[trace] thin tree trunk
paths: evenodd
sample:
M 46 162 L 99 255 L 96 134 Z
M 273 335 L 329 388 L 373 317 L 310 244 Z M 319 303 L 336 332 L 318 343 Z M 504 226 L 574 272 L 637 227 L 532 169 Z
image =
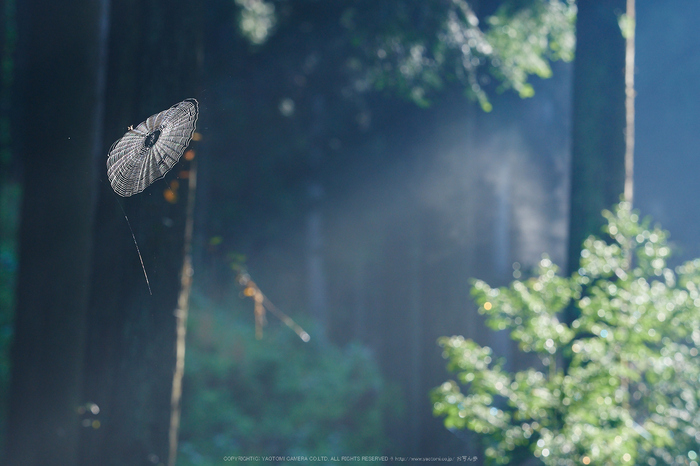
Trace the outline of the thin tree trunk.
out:
M 635 68 L 635 39 L 636 25 L 635 0 L 627 0 L 627 6 L 626 19 L 628 23 L 625 28 L 624 33 L 626 44 L 625 67 L 625 108 L 626 118 L 625 141 L 625 174 L 624 199 L 628 202 L 633 203 L 634 181 L 634 150 L 635 134 L 634 130 L 635 108 L 634 104 L 635 100 L 634 78 Z
M 182 382 L 185 366 L 185 354 L 186 332 L 193 272 L 192 259 L 192 243 L 194 223 L 194 213 L 196 186 L 196 161 L 192 161 L 189 172 L 188 183 L 188 193 L 184 245 L 184 260 L 180 278 L 181 282 L 181 288 L 178 300 L 178 307 L 176 311 L 176 332 L 177 337 L 176 346 L 176 364 L 172 382 L 171 411 L 169 437 L 169 451 L 168 466 L 175 466 L 177 457 L 178 437 L 181 413 Z

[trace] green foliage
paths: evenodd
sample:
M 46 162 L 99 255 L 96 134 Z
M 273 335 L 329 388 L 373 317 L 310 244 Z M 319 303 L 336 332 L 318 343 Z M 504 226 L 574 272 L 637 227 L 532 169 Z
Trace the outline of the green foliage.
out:
M 569 61 L 573 60 L 575 41 L 574 27 L 576 11 L 573 2 L 547 1 L 535 1 L 527 8 L 511 11 L 507 3 L 493 16 L 488 19 L 490 26 L 484 37 L 494 51 L 490 61 L 491 72 L 501 83 L 500 90 L 514 88 L 523 98 L 534 96 L 534 90 L 528 82 L 529 75 L 536 75 L 542 78 L 549 78 L 552 72 L 548 62 L 558 60 Z
M 622 34 L 625 39 L 633 38 L 635 34 L 636 22 L 634 18 L 629 16 L 626 14 L 621 14 L 618 19 L 619 26 L 621 30 Z
M 444 416 L 447 428 L 467 428 L 483 435 L 487 444 L 485 454 L 490 464 L 506 464 L 518 451 L 529 450 L 548 465 L 601 464 L 697 464 L 697 446 L 700 441 L 700 360 L 697 356 L 700 343 L 700 259 L 683 264 L 674 271 L 666 263 L 670 253 L 666 232 L 642 222 L 624 201 L 612 212 L 605 211 L 607 240 L 590 237 L 584 242 L 579 272 L 568 278 L 558 275 L 557 267 L 545 256 L 533 278 L 513 282 L 508 287 L 492 288 L 482 281 L 475 281 L 472 292 L 491 329 L 508 329 L 522 351 L 537 354 L 542 366 L 513 373 L 503 370 L 503 361 L 493 359 L 492 350 L 458 336 L 440 338 L 449 369 L 459 380 L 446 382 L 432 392 L 435 416 Z M 558 318 L 568 306 L 574 306 L 579 315 L 569 326 Z M 467 387 L 463 393 L 459 383 Z
M 430 94 L 442 88 L 447 80 L 463 83 L 468 95 L 478 100 L 485 111 L 490 111 L 491 105 L 482 86 L 493 77 L 500 83 L 499 90 L 514 89 L 523 97 L 530 97 L 535 93 L 527 78 L 532 74 L 545 78 L 551 75 L 550 60 L 572 60 L 575 43 L 574 28 L 576 9 L 573 1 L 547 0 L 534 0 L 526 2 L 507 2 L 492 16 L 486 19 L 487 27 L 482 29 L 479 20 L 466 0 L 442 0 L 429 2 L 380 2 L 383 8 L 362 8 L 362 1 L 357 1 L 357 6 L 347 10 L 341 23 L 355 34 L 354 43 L 364 51 L 364 58 L 349 63 L 358 73 L 364 86 L 381 90 L 391 88 L 422 106 L 428 105 Z
M 431 96 L 450 82 L 457 82 L 464 86 L 467 95 L 478 100 L 485 112 L 492 109 L 483 86 L 494 79 L 499 83 L 498 90 L 514 89 L 523 97 L 530 97 L 535 93 L 528 79 L 532 74 L 545 78 L 551 75 L 550 60 L 573 60 L 575 41 L 574 29 L 576 10 L 574 0 L 506 0 L 495 14 L 487 18 L 483 28 L 468 0 L 350 0 L 337 3 L 340 12 L 333 11 L 329 16 L 340 15 L 336 20 L 344 29 L 344 38 L 331 39 L 334 50 L 341 44 L 351 47 L 350 56 L 345 65 L 352 78 L 351 88 L 359 92 L 370 90 L 390 90 L 423 107 L 429 105 Z M 278 3 L 279 14 L 271 0 L 234 0 L 239 8 L 239 31 L 253 45 L 262 45 L 289 13 L 282 13 L 284 2 Z M 299 4 L 290 4 L 287 8 L 300 8 Z
M 242 35 L 253 45 L 261 45 L 266 41 L 272 32 L 276 24 L 275 8 L 273 3 L 262 0 L 235 0 L 235 3 L 240 7 L 239 20 L 239 29 Z
M 267 326 L 263 340 L 256 341 L 251 308 L 245 307 L 245 321 L 236 320 L 229 310 L 215 310 L 197 305 L 191 314 L 189 342 L 187 352 L 179 465 L 220 465 L 224 456 L 259 456 L 261 460 L 250 464 L 263 464 L 261 456 L 316 455 L 380 454 L 388 449 L 384 429 L 388 409 L 395 408 L 371 355 L 364 347 L 353 345 L 340 349 L 324 342 L 316 331 L 309 343 L 302 342 L 295 333 L 284 327 Z

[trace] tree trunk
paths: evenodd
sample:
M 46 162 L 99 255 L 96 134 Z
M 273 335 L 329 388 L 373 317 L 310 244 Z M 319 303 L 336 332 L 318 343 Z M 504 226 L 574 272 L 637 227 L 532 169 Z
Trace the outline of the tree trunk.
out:
M 95 180 L 92 161 L 101 123 L 98 112 L 101 21 L 107 3 L 84 0 L 57 2 L 50 0 L 34 0 L 18 3 L 18 27 L 19 31 L 17 89 L 21 94 L 17 129 L 18 151 L 24 166 L 23 198 L 19 238 L 20 254 L 12 364 L 6 464 L 27 466 L 54 464 L 77 464 L 80 422 L 77 411 L 84 401 L 81 397 L 85 335 L 85 318 L 88 306 Z
M 183 160 L 161 181 L 156 182 L 142 193 L 126 199 L 117 197 L 107 181 L 105 164 L 108 148 L 126 129 L 186 98 L 195 96 L 197 83 L 198 5 L 184 1 L 151 0 L 143 2 L 132 0 L 113 0 L 105 138 L 99 168 L 102 181 L 95 230 L 95 251 L 85 388 L 86 400 L 99 406 L 99 413 L 93 416 L 97 424 L 85 429 L 81 465 L 150 465 L 168 462 L 170 444 L 171 404 L 177 345 L 176 313 L 185 253 L 184 243 L 188 194 L 188 178 L 177 178 L 189 170 L 189 162 Z M 150 295 L 129 228 L 118 203 L 123 205 L 139 245 L 152 290 Z
M 625 12 L 626 0 L 604 0 L 578 2 L 576 59 L 574 64 L 573 135 L 568 267 L 569 273 L 578 270 L 582 243 L 588 235 L 598 233 L 603 223 L 601 211 L 610 208 L 619 201 L 624 189 L 625 175 L 625 40 L 622 35 L 616 15 Z

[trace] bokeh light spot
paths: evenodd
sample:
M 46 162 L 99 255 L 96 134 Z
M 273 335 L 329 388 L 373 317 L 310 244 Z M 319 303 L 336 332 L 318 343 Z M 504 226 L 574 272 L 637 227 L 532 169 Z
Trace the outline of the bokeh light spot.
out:
M 172 204 L 173 204 L 177 202 L 177 195 L 172 190 L 168 188 L 163 191 L 163 196 L 166 201 Z

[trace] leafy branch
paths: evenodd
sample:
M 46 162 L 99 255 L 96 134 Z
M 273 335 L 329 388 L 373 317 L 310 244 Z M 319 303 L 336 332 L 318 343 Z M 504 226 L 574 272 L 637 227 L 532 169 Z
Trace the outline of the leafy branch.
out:
M 700 363 L 697 358 L 700 332 L 700 260 L 690 261 L 673 270 L 666 265 L 670 252 L 666 232 L 641 221 L 625 201 L 612 212 L 605 211 L 605 240 L 591 236 L 584 242 L 579 270 L 571 277 L 561 277 L 556 266 L 545 256 L 531 279 L 514 281 L 508 287 L 492 288 L 480 279 L 474 282 L 472 293 L 492 330 L 508 330 L 523 352 L 536 354 L 541 365 L 511 374 L 503 370 L 503 361 L 492 359 L 492 350 L 459 336 L 440 338 L 449 371 L 455 373 L 458 381 L 447 381 L 431 392 L 435 415 L 444 417 L 447 428 L 466 428 L 483 435 L 487 445 L 485 455 L 492 464 L 507 464 L 518 452 L 529 451 L 548 465 L 673 463 L 680 456 L 693 462 L 697 457 L 696 446 L 700 439 L 698 405 L 700 398 Z M 570 304 L 576 308 L 580 316 L 568 326 L 558 318 Z

